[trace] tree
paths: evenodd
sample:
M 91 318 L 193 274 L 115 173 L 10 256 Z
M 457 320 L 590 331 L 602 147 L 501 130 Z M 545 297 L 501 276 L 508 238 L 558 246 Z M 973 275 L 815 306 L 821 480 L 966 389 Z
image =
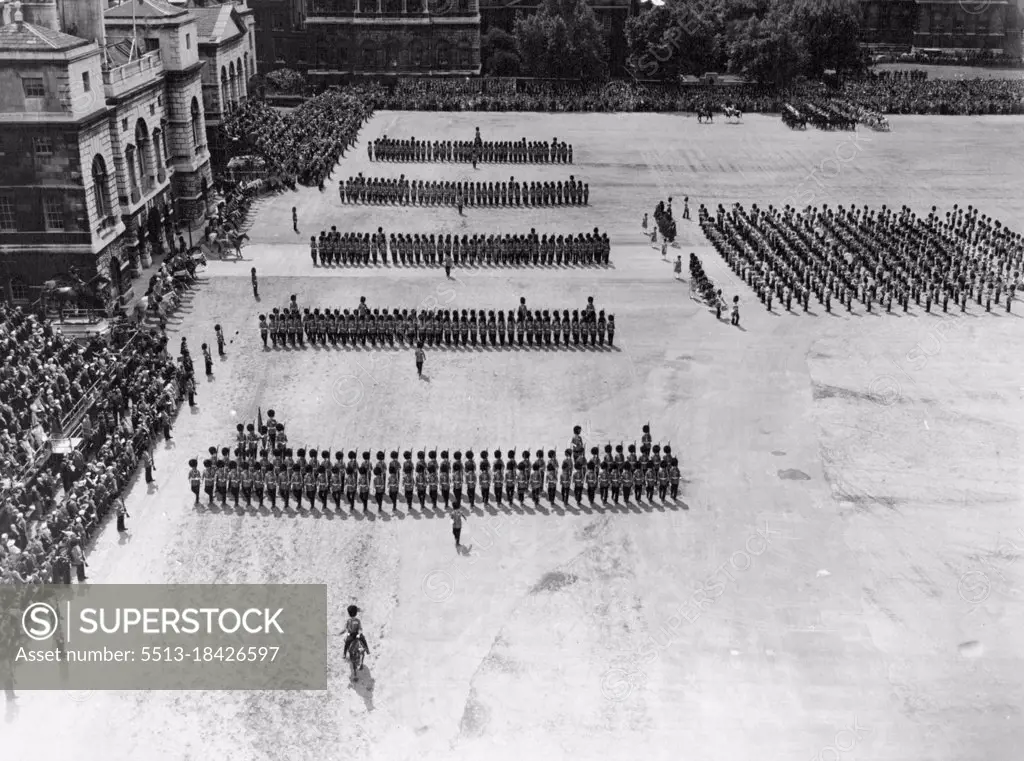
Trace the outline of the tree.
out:
M 535 13 L 529 16 L 517 16 L 514 28 L 516 48 L 524 73 L 530 76 L 590 80 L 602 80 L 607 78 L 609 49 L 604 32 L 593 11 L 584 0 L 545 0 L 545 4 Z
M 858 70 L 862 65 L 859 43 L 860 29 L 860 12 L 857 0 L 794 0 L 792 10 L 793 27 L 804 49 L 806 57 L 804 70 L 808 77 L 819 78 L 826 69 L 834 69 L 838 72 L 849 72 Z
M 789 84 L 801 71 L 804 65 L 805 53 L 797 36 L 792 30 L 792 17 L 777 6 L 765 19 L 751 18 L 737 30 L 728 47 L 728 62 L 729 70 L 752 80 L 781 87 Z
M 541 77 L 548 76 L 546 69 L 546 59 L 549 19 L 543 9 L 539 12 L 526 16 L 518 13 L 514 25 L 514 35 L 517 53 L 520 60 L 523 74 L 532 77 Z
M 706 71 L 719 69 L 722 62 L 722 35 L 725 13 L 719 0 L 704 2 L 675 3 L 652 7 L 627 21 L 626 34 L 629 52 L 626 66 L 637 79 L 676 79 L 683 74 L 700 74 Z
M 296 94 L 301 93 L 305 85 L 305 79 L 302 74 L 294 70 L 287 68 L 281 68 L 269 72 L 266 76 L 266 83 L 277 92 L 287 94 Z
M 493 76 L 518 76 L 520 68 L 520 61 L 516 51 L 516 41 L 514 36 L 501 28 L 493 27 L 485 34 L 481 36 L 481 57 L 485 74 Z

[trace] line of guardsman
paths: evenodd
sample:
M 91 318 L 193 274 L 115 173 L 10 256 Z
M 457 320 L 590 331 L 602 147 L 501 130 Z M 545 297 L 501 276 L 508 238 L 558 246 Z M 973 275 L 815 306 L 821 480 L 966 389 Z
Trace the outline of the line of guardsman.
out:
M 341 233 L 333 225 L 330 231 L 321 230 L 319 237 L 310 236 L 310 254 L 314 265 L 377 265 L 379 261 L 386 265 L 390 254 L 392 265 L 414 265 L 445 266 L 450 256 L 452 266 L 503 265 L 587 266 L 608 264 L 610 259 L 610 239 L 596 227 L 591 233 L 573 235 L 537 234 L 534 228 L 527 234 L 483 235 L 421 234 L 386 234 L 381 226 L 375 233 Z
M 589 184 L 575 180 L 573 175 L 567 181 L 521 182 L 511 176 L 509 181 L 491 182 L 408 180 L 403 173 L 400 178 L 365 177 L 361 174 L 339 183 L 339 196 L 342 203 L 393 204 L 407 205 L 484 206 L 542 206 L 587 205 L 589 201 Z
M 589 296 L 587 308 L 583 310 L 529 310 L 522 299 L 518 310 L 461 310 L 369 309 L 363 300 L 357 310 L 305 308 L 300 312 L 296 302 L 285 308 L 274 308 L 270 315 L 258 315 L 258 328 L 265 348 L 290 346 L 321 345 L 361 347 L 428 346 L 571 346 L 614 347 L 615 317 L 594 309 L 593 298 Z
M 559 142 L 557 136 L 550 141 L 529 141 L 524 137 L 517 141 L 459 141 L 443 140 L 425 141 L 415 139 L 394 139 L 383 136 L 367 144 L 368 158 L 372 161 L 414 162 L 547 163 L 573 163 L 573 149 L 571 144 Z
M 343 498 L 351 511 L 359 501 L 366 512 L 372 497 L 381 512 L 386 500 L 397 510 L 401 494 L 410 510 L 416 498 L 422 510 L 428 501 L 435 510 L 438 504 L 460 506 L 464 500 L 473 508 L 477 499 L 489 506 L 492 493 L 496 504 L 532 501 L 537 506 L 545 496 L 553 506 L 559 498 L 568 507 L 571 494 L 579 507 L 585 495 L 590 505 L 601 504 L 636 501 L 677 500 L 681 476 L 678 462 L 669 445 L 652 444 L 647 425 L 640 445 L 605 445 L 603 459 L 598 447 L 592 447 L 587 459 L 578 425 L 570 448 L 565 449 L 560 463 L 554 450 L 522 451 L 518 462 L 515 450 L 487 452 L 432 450 L 392 451 L 388 460 L 384 451 L 355 453 L 332 452 L 314 447 L 289 449 L 282 424 L 275 424 L 273 440 L 266 425 L 256 432 L 254 424 L 238 425 L 239 444 L 233 450 L 212 448 L 200 471 L 197 459 L 190 459 L 189 483 L 197 505 L 203 490 L 210 504 L 228 502 L 277 506 L 278 497 L 287 509 L 293 500 L 296 508 L 315 507 L 318 500 L 325 510 L 330 500 L 341 511 Z

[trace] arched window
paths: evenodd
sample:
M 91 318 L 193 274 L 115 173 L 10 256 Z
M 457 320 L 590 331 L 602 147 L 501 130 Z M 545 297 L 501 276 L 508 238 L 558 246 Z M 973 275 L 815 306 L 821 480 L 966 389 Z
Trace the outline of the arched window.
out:
M 128 145 L 125 149 L 125 163 L 127 167 L 129 178 L 129 183 L 133 201 L 137 201 L 139 192 L 137 171 L 136 166 L 136 149 L 134 145 Z
M 170 159 L 171 155 L 168 149 L 167 136 L 167 119 L 161 119 L 160 135 L 161 137 L 161 147 L 165 163 Z
M 153 130 L 152 140 L 153 148 L 153 157 L 155 164 L 155 170 L 157 177 L 157 182 L 162 183 L 166 177 L 163 150 L 163 134 L 161 129 L 158 128 Z
M 221 97 L 220 106 L 221 113 L 226 113 L 228 109 L 228 76 L 226 67 L 222 67 L 221 72 L 221 84 L 220 93 Z
M 197 152 L 204 143 L 201 139 L 200 108 L 199 109 L 198 99 L 194 97 L 191 104 L 191 127 L 194 150 Z
M 109 177 L 103 156 L 98 154 L 94 159 L 92 165 L 92 177 L 97 216 L 103 221 L 112 214 L 109 189 Z
M 234 61 L 229 63 L 228 76 L 228 83 L 230 108 L 233 109 L 237 98 L 237 74 Z
M 135 132 L 136 154 L 138 169 L 138 176 L 145 191 L 151 189 L 153 182 L 153 175 L 150 155 L 151 143 L 146 123 L 143 119 L 139 119 L 136 124 Z
M 242 92 L 243 98 L 247 93 L 247 85 L 250 78 L 250 72 L 249 55 L 247 51 L 243 55 L 243 71 L 244 75 L 243 80 L 243 87 Z

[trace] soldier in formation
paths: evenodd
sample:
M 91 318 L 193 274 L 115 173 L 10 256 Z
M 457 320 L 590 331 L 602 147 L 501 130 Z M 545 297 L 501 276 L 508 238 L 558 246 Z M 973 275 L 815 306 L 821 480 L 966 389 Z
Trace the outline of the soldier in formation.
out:
M 537 234 L 534 228 L 529 233 L 483 234 L 410 234 L 402 233 L 385 235 L 383 227 L 372 233 L 339 232 L 333 225 L 330 231 L 324 230 L 310 239 L 310 252 L 314 266 L 369 266 L 373 265 L 459 267 L 498 266 L 593 266 L 608 265 L 610 261 L 610 238 L 595 227 L 592 232 L 575 234 Z
M 908 312 L 912 303 L 930 313 L 933 304 L 948 312 L 950 301 L 964 313 L 972 302 L 989 310 L 1005 295 L 1005 311 L 1011 311 L 1024 266 L 1024 237 L 970 205 L 965 210 L 956 205 L 942 217 L 935 206 L 927 215 L 916 215 L 910 208 L 870 210 L 867 206 L 784 208 L 753 206 L 748 210 L 735 203 L 728 211 L 720 204 L 714 214 L 702 205 L 698 213 L 702 229 L 728 264 L 754 291 L 770 312 L 773 298 L 792 311 L 793 301 L 807 313 L 812 295 L 831 313 L 833 299 L 849 313 L 856 299 L 869 313 L 876 304 L 890 314 L 894 303 L 898 311 Z
M 258 315 L 258 330 L 266 347 L 268 337 L 272 348 L 315 346 L 388 348 L 401 347 L 497 347 L 512 346 L 540 348 L 567 346 L 597 348 L 614 347 L 615 317 L 594 307 L 592 296 L 584 309 L 564 310 L 528 309 L 524 297 L 516 310 L 421 310 L 368 308 L 363 297 L 357 309 L 299 308 L 295 301 L 285 308 L 274 308 L 269 315 Z
M 649 425 L 644 425 L 640 443 L 614 447 L 605 445 L 603 460 L 597 447 L 591 447 L 588 460 L 579 425 L 560 464 L 554 450 L 523 451 L 517 462 L 515 450 L 486 452 L 462 451 L 411 450 L 384 452 L 342 452 L 289 446 L 284 427 L 270 412 L 267 425 L 239 425 L 235 449 L 211 447 L 200 471 L 198 458 L 189 459 L 188 480 L 197 505 L 205 492 L 208 503 L 250 508 L 276 507 L 280 495 L 283 508 L 331 510 L 369 511 L 371 495 L 380 513 L 389 500 L 393 511 L 399 508 L 400 494 L 403 490 L 407 509 L 412 510 L 415 500 L 424 511 L 428 500 L 433 509 L 468 503 L 472 509 L 478 496 L 488 506 L 492 491 L 496 504 L 531 501 L 538 508 L 545 497 L 552 507 L 560 501 L 568 508 L 571 498 L 579 508 L 585 495 L 589 504 L 619 504 L 619 499 L 654 502 L 656 490 L 659 501 L 678 500 L 680 477 L 679 463 L 668 445 L 652 444 Z
M 529 141 L 524 137 L 514 141 L 485 141 L 480 139 L 479 128 L 473 141 L 426 141 L 415 138 L 397 139 L 384 135 L 368 144 L 368 155 L 371 161 L 410 162 L 500 163 L 573 163 L 573 150 L 571 145 L 560 141 L 556 137 L 550 141 Z
M 406 179 L 404 174 L 397 178 L 365 177 L 361 174 L 339 183 L 339 198 L 342 204 L 455 206 L 460 198 L 466 207 L 518 207 L 589 206 L 589 184 L 578 180 L 571 174 L 568 180 L 546 181 L 517 181 L 513 175 L 506 181 L 490 182 L 415 180 Z

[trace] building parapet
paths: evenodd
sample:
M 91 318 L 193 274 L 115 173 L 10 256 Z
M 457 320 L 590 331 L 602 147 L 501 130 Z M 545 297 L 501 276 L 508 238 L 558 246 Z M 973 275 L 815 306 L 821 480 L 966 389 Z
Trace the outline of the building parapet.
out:
M 151 51 L 136 59 L 115 67 L 105 67 L 103 71 L 103 79 L 106 98 L 118 98 L 133 90 L 160 78 L 164 72 L 159 51 Z

